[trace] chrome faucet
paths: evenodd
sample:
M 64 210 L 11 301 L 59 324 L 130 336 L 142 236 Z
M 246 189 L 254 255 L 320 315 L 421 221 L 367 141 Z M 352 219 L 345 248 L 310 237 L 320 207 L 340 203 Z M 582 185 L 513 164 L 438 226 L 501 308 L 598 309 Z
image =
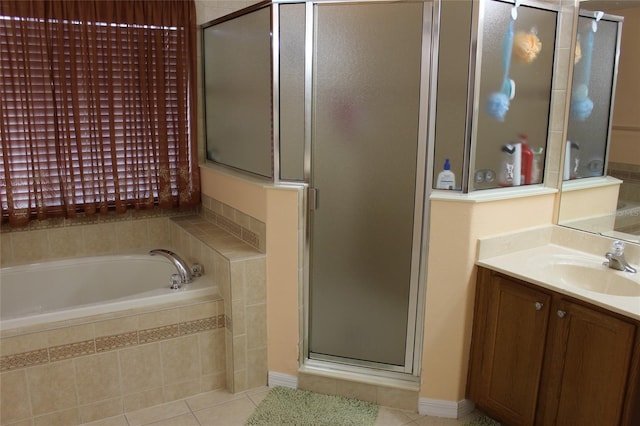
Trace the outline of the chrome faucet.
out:
M 164 249 L 154 249 L 149 252 L 150 255 L 160 255 L 170 260 L 177 270 L 180 277 L 181 284 L 186 284 L 192 282 L 192 275 L 191 270 L 185 261 L 181 258 L 175 253 L 171 251 Z
M 604 263 L 610 268 L 613 269 L 627 272 L 632 273 L 637 273 L 636 269 L 629 265 L 629 264 L 624 257 L 624 242 L 617 240 L 612 243 L 611 252 L 607 252 L 605 255 L 608 261 Z

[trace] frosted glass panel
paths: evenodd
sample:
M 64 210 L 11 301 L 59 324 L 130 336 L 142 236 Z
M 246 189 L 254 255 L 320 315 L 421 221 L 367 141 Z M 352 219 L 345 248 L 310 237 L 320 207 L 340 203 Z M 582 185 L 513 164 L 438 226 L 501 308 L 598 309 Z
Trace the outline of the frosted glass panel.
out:
M 288 180 L 304 180 L 304 154 L 305 132 L 304 122 L 305 104 L 305 4 L 280 4 L 280 142 L 280 178 Z
M 540 183 L 543 175 L 549 123 L 553 66 L 556 40 L 557 12 L 523 5 L 518 7 L 516 20 L 512 22 L 511 10 L 514 4 L 489 0 L 484 3 L 482 30 L 480 81 L 476 102 L 477 112 L 476 137 L 470 187 L 474 189 L 484 189 L 521 184 Z M 506 180 L 502 148 L 506 145 L 514 145 L 525 141 L 532 151 L 539 151 L 535 172 L 528 172 L 535 167 L 522 167 L 517 180 Z M 495 108 L 496 104 L 508 109 Z M 495 103 L 489 102 L 496 99 L 502 100 Z M 513 87 L 508 83 L 513 80 Z
M 207 159 L 230 166 L 268 177 L 272 177 L 272 108 L 271 37 L 271 8 L 264 8 L 253 12 L 222 22 L 203 29 L 203 69 Z
M 316 6 L 316 28 L 314 52 L 314 71 L 312 157 L 312 185 L 318 189 L 318 209 L 312 212 L 309 347 L 311 353 L 403 366 L 405 360 L 411 271 L 412 239 L 418 136 L 422 15 L 422 3 L 397 3 L 393 4 L 320 4 Z
M 570 166 L 567 171 L 569 179 L 597 176 L 603 176 L 610 125 L 610 119 L 616 64 L 616 55 L 618 51 L 618 30 L 619 22 L 606 20 L 598 22 L 596 33 L 592 31 L 593 18 L 579 17 L 578 30 L 579 60 L 574 66 L 571 106 L 568 128 L 567 138 L 572 144 Z

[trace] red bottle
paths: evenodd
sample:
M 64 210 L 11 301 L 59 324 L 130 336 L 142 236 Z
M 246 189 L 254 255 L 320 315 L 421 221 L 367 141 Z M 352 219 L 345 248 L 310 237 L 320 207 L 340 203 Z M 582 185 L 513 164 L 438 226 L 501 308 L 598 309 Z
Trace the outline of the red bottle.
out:
M 527 135 L 521 134 L 523 135 L 519 135 L 521 138 L 521 173 L 522 177 L 521 180 L 522 184 L 532 184 L 533 160 L 533 151 L 529 147 L 527 143 Z

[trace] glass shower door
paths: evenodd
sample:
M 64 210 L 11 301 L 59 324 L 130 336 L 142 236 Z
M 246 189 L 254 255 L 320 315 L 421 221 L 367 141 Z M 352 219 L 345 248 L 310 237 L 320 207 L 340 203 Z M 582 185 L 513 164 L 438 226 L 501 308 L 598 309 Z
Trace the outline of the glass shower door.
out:
M 416 176 L 418 168 L 421 61 L 423 22 L 423 3 L 404 3 L 316 4 L 314 33 L 311 157 L 311 186 L 317 189 L 317 207 L 310 212 L 310 260 L 308 346 L 310 358 L 381 367 L 404 372 L 408 354 L 413 350 L 413 335 L 409 319 L 416 303 L 411 296 L 412 280 L 417 280 L 415 254 L 419 249 L 419 236 L 414 239 L 416 212 Z

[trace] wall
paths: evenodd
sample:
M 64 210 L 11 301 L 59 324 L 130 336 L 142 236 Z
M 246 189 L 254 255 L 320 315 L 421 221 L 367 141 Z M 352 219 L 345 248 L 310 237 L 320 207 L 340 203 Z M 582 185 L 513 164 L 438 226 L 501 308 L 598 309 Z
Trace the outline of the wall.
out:
M 617 11 L 615 13 L 624 16 L 621 45 L 621 54 L 619 62 L 619 70 L 615 98 L 615 105 L 611 138 L 612 138 L 609 161 L 620 163 L 634 164 L 640 170 L 640 124 L 638 120 L 640 113 L 640 87 L 637 77 L 640 73 L 640 56 L 637 49 L 640 42 L 640 7 Z
M 558 198 L 553 191 L 540 190 L 523 197 L 483 201 L 464 196 L 457 200 L 434 199 L 431 203 L 430 233 L 423 359 L 420 396 L 424 398 L 457 402 L 464 399 L 474 291 L 476 242 L 479 237 L 552 223 L 558 207 Z M 298 337 L 302 326 L 299 311 L 302 264 L 301 251 L 305 224 L 301 221 L 302 191 L 298 188 L 278 187 L 218 168 L 201 165 L 202 193 L 267 223 L 267 298 L 268 364 L 269 371 L 298 376 Z M 563 1 L 563 8 L 568 12 L 562 16 L 552 99 L 552 114 L 545 180 L 546 186 L 557 187 L 560 177 L 560 162 L 568 102 L 567 89 L 571 66 L 571 41 L 574 1 Z M 202 24 L 216 17 L 217 8 L 206 9 L 203 2 L 197 2 L 203 13 L 198 19 Z

